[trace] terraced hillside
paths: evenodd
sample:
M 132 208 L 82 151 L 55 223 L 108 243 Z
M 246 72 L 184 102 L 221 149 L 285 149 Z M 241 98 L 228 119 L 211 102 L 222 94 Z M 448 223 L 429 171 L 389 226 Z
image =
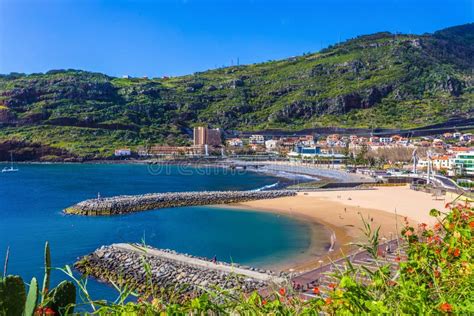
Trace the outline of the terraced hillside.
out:
M 291 130 L 324 126 L 410 128 L 443 122 L 453 118 L 472 118 L 474 111 L 474 24 L 468 24 L 423 35 L 409 35 L 382 33 L 358 37 L 328 48 L 317 53 L 257 64 L 222 68 L 180 77 L 155 79 L 119 78 L 78 70 L 55 70 L 42 74 L 10 74 L 0 76 L 0 160 L 7 158 L 7 151 L 13 149 L 20 159 L 50 159 L 70 157 L 102 158 L 110 155 L 113 148 L 120 146 L 134 146 L 153 143 L 187 144 L 192 126 L 207 122 L 210 126 L 247 131 L 271 128 L 279 128 Z

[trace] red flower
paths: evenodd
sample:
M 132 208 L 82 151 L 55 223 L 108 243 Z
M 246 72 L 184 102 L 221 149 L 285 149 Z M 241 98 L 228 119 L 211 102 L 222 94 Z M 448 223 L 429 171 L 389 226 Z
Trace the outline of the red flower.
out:
M 469 224 L 470 228 L 474 228 L 474 221 L 471 221 Z
M 262 305 L 266 305 L 267 304 L 267 300 L 264 299 L 262 302 Z
M 457 247 L 454 251 L 453 255 L 456 257 L 459 257 L 460 253 L 460 251 Z
M 448 303 L 444 302 L 446 303 L 442 303 L 440 306 L 440 310 L 444 312 L 451 312 L 452 310 L 452 306 Z
M 286 294 L 286 289 L 284 288 L 280 288 L 279 290 L 279 294 L 283 296 Z
M 419 228 L 422 230 L 426 230 L 427 226 L 427 224 L 425 223 L 421 223 L 420 225 L 419 223 Z
M 403 234 L 407 237 L 414 235 L 412 234 L 414 233 L 410 230 L 408 230 Z
M 47 315 L 48 316 L 52 316 L 56 314 L 56 313 L 52 308 L 48 307 L 37 307 L 34 313 L 34 315 L 41 316 Z
M 440 272 L 438 270 L 434 270 L 434 274 L 435 278 L 438 278 L 440 276 Z
M 54 310 L 49 307 L 47 307 L 43 310 L 45 316 L 46 315 L 54 315 L 56 314 Z
M 330 298 L 326 298 L 325 300 L 325 304 L 328 305 L 330 305 L 332 303 L 332 299 Z
M 396 262 L 400 262 L 401 259 L 398 255 L 395 259 Z
M 440 223 L 436 223 L 434 226 L 434 230 L 438 231 L 439 230 L 441 229 L 441 224 Z
M 334 283 L 329 283 L 328 286 L 331 290 L 334 290 L 335 289 L 337 285 Z
M 317 295 L 321 294 L 320 293 L 320 291 L 318 287 L 314 287 L 313 289 L 313 293 Z

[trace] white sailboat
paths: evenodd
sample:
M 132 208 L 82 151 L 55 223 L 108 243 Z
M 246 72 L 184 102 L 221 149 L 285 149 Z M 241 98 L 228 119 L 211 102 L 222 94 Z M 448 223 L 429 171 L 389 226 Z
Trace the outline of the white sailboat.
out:
M 2 169 L 2 173 L 12 172 L 16 172 L 20 170 L 18 169 L 13 167 L 13 157 L 12 153 L 10 153 L 11 155 L 11 162 L 10 167 L 5 167 Z

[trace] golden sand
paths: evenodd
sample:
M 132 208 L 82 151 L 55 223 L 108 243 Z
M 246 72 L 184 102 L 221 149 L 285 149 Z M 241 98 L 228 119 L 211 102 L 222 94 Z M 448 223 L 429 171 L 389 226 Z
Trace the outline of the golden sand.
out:
M 408 187 L 381 187 L 373 189 L 307 192 L 300 192 L 297 196 L 245 202 L 231 205 L 235 207 L 281 214 L 301 220 L 313 225 L 314 230 L 317 223 L 325 225 L 335 234 L 336 239 L 335 250 L 323 256 L 316 255 L 312 246 L 303 256 L 275 266 L 281 269 L 293 269 L 297 271 L 301 271 L 316 267 L 322 264 L 321 260 L 325 262 L 357 249 L 349 243 L 365 241 L 362 231 L 363 223 L 361 217 L 371 224 L 373 228 L 380 227 L 380 236 L 383 240 L 394 239 L 403 226 L 403 217 L 407 217 L 410 224 L 415 225 L 423 222 L 431 225 L 435 223 L 436 219 L 429 216 L 429 209 L 436 208 L 442 210 L 446 201 L 423 192 L 414 191 Z

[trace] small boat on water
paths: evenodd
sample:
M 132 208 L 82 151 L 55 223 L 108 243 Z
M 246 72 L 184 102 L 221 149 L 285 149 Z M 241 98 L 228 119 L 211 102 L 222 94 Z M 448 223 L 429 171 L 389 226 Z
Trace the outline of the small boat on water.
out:
M 13 156 L 11 152 L 11 160 L 10 167 L 5 167 L 2 169 L 2 173 L 15 172 L 19 171 L 19 169 L 15 168 L 14 169 L 13 162 Z

